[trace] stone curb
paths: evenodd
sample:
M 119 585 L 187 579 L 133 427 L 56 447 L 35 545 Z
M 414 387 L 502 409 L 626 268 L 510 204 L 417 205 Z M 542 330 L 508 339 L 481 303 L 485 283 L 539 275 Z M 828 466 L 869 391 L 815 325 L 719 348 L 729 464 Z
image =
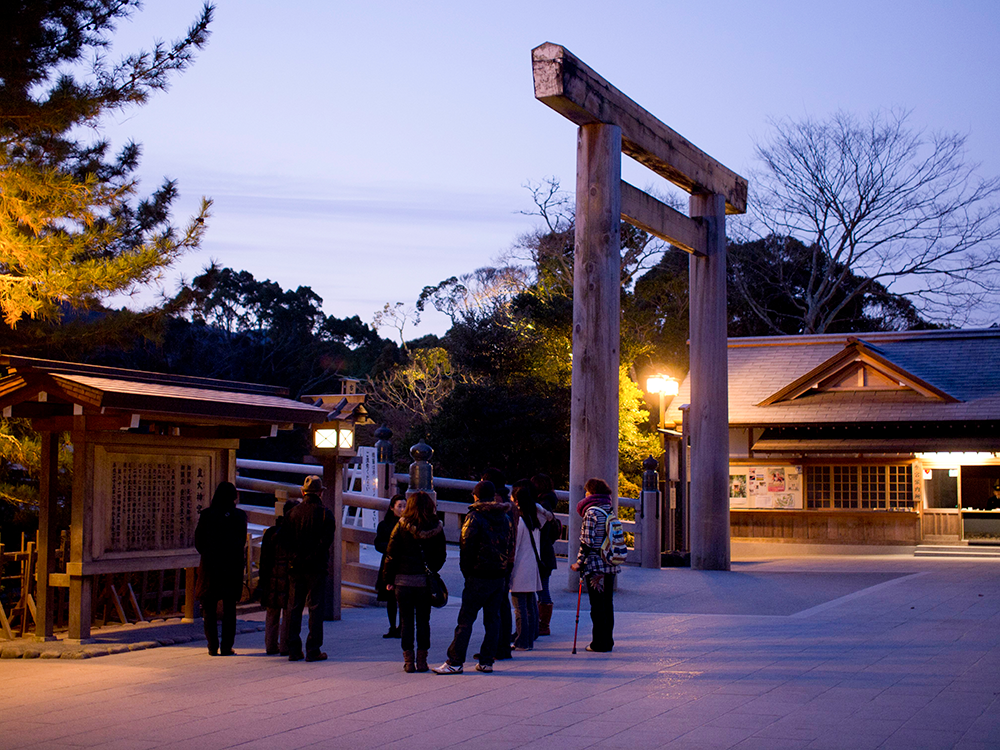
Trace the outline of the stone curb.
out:
M 181 644 L 206 641 L 204 636 L 173 635 L 152 640 L 116 643 L 84 644 L 78 647 L 65 645 L 54 641 L 52 645 L 60 644 L 59 648 L 46 647 L 50 644 L 7 644 L 0 647 L 0 659 L 59 659 L 79 660 Z M 243 634 L 264 631 L 263 623 L 237 622 L 237 634 Z M 130 629 L 122 632 L 136 632 Z

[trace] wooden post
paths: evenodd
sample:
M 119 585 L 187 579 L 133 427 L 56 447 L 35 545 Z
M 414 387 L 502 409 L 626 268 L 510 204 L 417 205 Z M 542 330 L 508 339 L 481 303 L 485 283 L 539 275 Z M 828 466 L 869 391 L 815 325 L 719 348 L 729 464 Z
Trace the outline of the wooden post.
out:
M 343 498 L 341 466 L 337 456 L 322 458 L 324 487 L 323 494 L 323 503 L 333 513 L 336 523 L 335 537 L 330 549 L 329 573 L 325 592 L 324 621 L 341 620 L 342 598 L 341 588 L 343 575 Z
M 84 564 L 90 562 L 93 539 L 93 464 L 94 448 L 85 438 L 85 417 L 74 417 L 74 429 L 70 435 L 74 450 L 74 470 L 70 537 L 69 590 L 69 619 L 68 640 L 85 642 L 90 640 L 93 602 L 93 575 L 83 575 Z
M 55 489 L 58 467 L 58 450 L 60 433 L 56 432 L 42 432 L 41 437 L 41 474 L 39 486 L 39 522 L 37 580 L 36 584 L 37 596 L 37 610 L 35 639 L 39 641 L 54 640 L 54 625 L 55 589 L 49 585 L 49 575 L 56 572 L 56 554 L 58 547 L 59 531 L 54 519 L 56 504 Z
M 182 621 L 187 623 L 193 622 L 195 618 L 196 600 L 195 594 L 196 582 L 196 568 L 191 567 L 183 569 L 185 580 L 185 594 Z M 179 577 L 181 571 L 175 571 L 174 594 L 174 599 L 176 604 L 177 592 L 180 584 Z
M 591 476 L 604 479 L 617 496 L 619 424 L 618 414 L 620 306 L 621 129 L 616 125 L 588 124 L 580 127 L 578 133 L 574 268 L 573 360 L 572 366 L 570 450 L 569 560 L 574 563 L 578 552 L 581 519 L 575 506 L 584 496 L 584 485 Z M 577 588 L 578 574 L 569 570 L 569 588 Z
M 691 439 L 690 515 L 691 569 L 712 570 L 730 570 L 728 399 L 728 359 L 727 343 L 725 197 L 717 194 L 693 194 L 689 201 L 691 217 L 701 217 L 707 228 L 707 246 L 704 256 L 690 256 L 690 366 L 691 402 L 688 414 Z

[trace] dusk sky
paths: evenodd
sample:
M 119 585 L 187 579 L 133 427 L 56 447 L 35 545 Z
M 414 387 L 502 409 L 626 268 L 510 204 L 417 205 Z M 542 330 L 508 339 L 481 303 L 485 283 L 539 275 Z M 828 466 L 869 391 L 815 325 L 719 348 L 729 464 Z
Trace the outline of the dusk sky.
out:
M 165 175 L 179 180 L 178 223 L 192 214 L 202 194 L 216 200 L 203 250 L 188 256 L 165 281 L 168 293 L 213 260 L 290 288 L 309 284 L 323 299 L 326 313 L 342 317 L 358 314 L 366 323 L 385 302 L 413 304 L 423 287 L 489 264 L 534 224 L 526 183 L 553 176 L 572 189 L 575 171 L 575 126 L 533 98 L 530 49 L 547 41 L 565 46 L 619 89 L 727 167 L 752 179 L 754 142 L 769 134 L 768 118 L 825 117 L 838 108 L 863 115 L 880 106 L 909 108 L 913 127 L 966 133 L 969 161 L 981 163 L 981 176 L 1000 175 L 1000 4 L 983 0 L 958 2 L 845 0 L 835 3 L 770 0 L 707 3 L 625 0 L 605 2 L 366 2 L 218 0 L 210 41 L 193 66 L 147 105 L 107 122 L 106 134 L 117 146 L 130 137 L 143 145 L 143 188 L 151 191 Z M 147 0 L 145 9 L 120 27 L 114 50 L 122 53 L 181 36 L 199 11 L 201 0 Z M 653 174 L 626 159 L 622 176 L 639 187 L 660 189 Z M 408 337 L 446 331 L 448 319 L 432 311 Z

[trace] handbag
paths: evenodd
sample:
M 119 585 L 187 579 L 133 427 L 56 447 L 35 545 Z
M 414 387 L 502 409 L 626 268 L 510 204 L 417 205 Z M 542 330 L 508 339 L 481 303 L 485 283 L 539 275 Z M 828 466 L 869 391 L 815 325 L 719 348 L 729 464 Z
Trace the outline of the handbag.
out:
M 427 566 L 422 546 L 418 541 L 422 562 L 426 571 L 427 577 L 427 585 L 431 606 L 435 608 L 440 608 L 446 606 L 448 602 L 448 590 L 444 582 L 439 573 L 433 571 Z

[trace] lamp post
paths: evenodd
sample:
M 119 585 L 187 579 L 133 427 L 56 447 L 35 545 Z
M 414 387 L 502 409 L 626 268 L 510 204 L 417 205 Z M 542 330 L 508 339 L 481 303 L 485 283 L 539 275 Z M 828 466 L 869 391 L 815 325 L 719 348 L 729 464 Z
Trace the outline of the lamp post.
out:
M 333 514 L 336 521 L 335 535 L 330 551 L 329 576 L 325 594 L 324 620 L 341 620 L 341 589 L 343 565 L 342 527 L 343 523 L 343 495 L 342 464 L 357 454 L 355 435 L 356 424 L 368 424 L 367 413 L 363 405 L 365 395 L 355 393 L 353 384 L 349 382 L 344 385 L 348 393 L 329 395 L 317 395 L 303 396 L 302 401 L 330 409 L 325 422 L 312 425 L 311 455 L 318 459 L 323 468 L 323 503 Z
M 661 530 L 661 539 L 668 542 L 668 547 L 672 550 L 676 547 L 679 538 L 677 531 L 679 525 L 675 510 L 676 498 L 673 491 L 677 477 L 672 475 L 671 469 L 672 461 L 667 453 L 670 443 L 668 438 L 676 433 L 666 427 L 665 414 L 668 395 L 671 399 L 679 394 L 679 381 L 670 375 L 657 374 L 647 378 L 647 391 L 659 395 L 658 432 L 661 442 L 662 468 L 660 484 L 662 501 L 668 505 L 668 511 L 663 515 L 667 526 Z

